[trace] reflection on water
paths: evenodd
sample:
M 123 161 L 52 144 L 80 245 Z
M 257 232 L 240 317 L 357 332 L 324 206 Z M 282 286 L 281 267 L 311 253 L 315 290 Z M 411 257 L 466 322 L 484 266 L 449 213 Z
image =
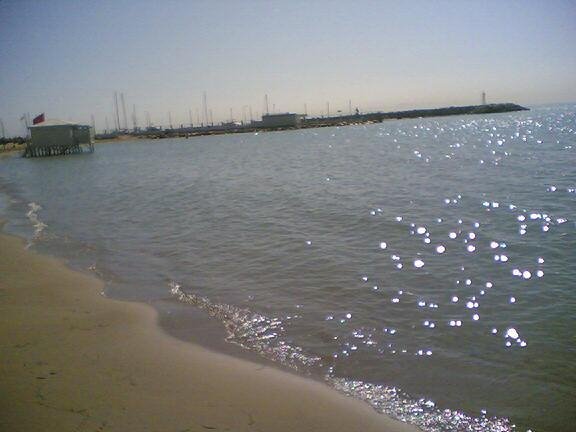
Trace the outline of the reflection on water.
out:
M 108 295 L 148 301 L 171 296 L 201 310 L 225 324 L 230 341 L 294 368 L 324 378 L 340 390 L 370 402 L 375 408 L 433 431 L 456 430 L 491 431 L 526 430 L 570 431 L 576 392 L 573 339 L 576 292 L 571 288 L 576 275 L 576 173 L 574 169 L 576 136 L 575 106 L 562 106 L 510 114 L 391 121 L 373 125 L 161 141 L 143 141 L 102 146 L 90 157 L 14 160 L 0 168 L 0 188 L 19 202 L 11 206 L 14 228 L 24 230 L 15 215 L 35 217 L 52 236 L 43 246 L 94 268 L 110 283 Z

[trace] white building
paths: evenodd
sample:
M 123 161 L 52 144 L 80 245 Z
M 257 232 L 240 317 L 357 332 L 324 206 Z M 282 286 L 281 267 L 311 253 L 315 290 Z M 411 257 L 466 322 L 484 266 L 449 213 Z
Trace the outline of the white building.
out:
M 263 127 L 278 128 L 289 127 L 300 127 L 303 116 L 299 114 L 291 113 L 283 113 L 279 114 L 266 114 L 262 116 L 262 120 L 261 125 Z
M 93 151 L 94 133 L 93 129 L 89 126 L 72 123 L 54 119 L 48 119 L 43 122 L 37 124 L 30 127 L 31 137 L 30 141 L 27 145 L 24 154 L 25 157 L 46 156 L 59 155 L 75 153 L 80 153 L 84 151 Z

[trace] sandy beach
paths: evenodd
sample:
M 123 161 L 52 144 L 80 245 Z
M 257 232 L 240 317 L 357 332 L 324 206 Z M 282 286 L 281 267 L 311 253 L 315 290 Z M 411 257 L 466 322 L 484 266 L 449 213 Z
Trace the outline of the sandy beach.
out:
M 0 150 L 0 159 L 3 158 L 9 157 L 16 156 L 20 154 L 24 151 L 25 147 L 24 145 L 18 144 L 12 144 L 7 146 L 3 146 Z
M 103 285 L 98 279 L 70 270 L 60 261 L 24 249 L 24 242 L 17 238 L 0 233 L 0 391 L 0 431 L 197 431 L 216 430 L 247 431 L 412 431 L 416 429 L 377 413 L 365 404 L 342 395 L 323 384 L 272 368 L 222 355 L 168 336 L 156 324 L 156 312 L 147 305 L 116 301 L 101 296 Z

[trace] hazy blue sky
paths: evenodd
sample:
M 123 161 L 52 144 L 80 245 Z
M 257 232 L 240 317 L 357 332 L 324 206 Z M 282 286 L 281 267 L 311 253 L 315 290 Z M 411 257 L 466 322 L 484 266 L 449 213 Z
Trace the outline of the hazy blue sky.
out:
M 523 104 L 576 101 L 576 1 L 547 0 L 503 1 L 323 1 L 0 1 L 0 114 L 10 135 L 24 132 L 19 120 L 21 114 L 46 112 L 48 117 L 87 122 L 94 113 L 98 129 L 103 128 L 105 115 L 112 126 L 114 91 L 124 92 L 129 113 L 135 103 L 140 125 L 149 111 L 154 124 L 168 124 L 168 111 L 172 112 L 173 124 L 188 123 L 188 109 L 192 109 L 194 121 L 205 89 L 216 122 L 228 118 L 232 106 L 236 120 L 241 118 L 242 106 L 251 105 L 255 114 L 262 112 L 265 92 L 278 111 L 303 111 L 306 102 L 310 114 L 322 114 L 330 100 L 331 112 L 348 111 L 348 99 L 362 110 L 383 110 L 479 103 L 482 89 L 487 92 L 489 102 L 513 101 Z

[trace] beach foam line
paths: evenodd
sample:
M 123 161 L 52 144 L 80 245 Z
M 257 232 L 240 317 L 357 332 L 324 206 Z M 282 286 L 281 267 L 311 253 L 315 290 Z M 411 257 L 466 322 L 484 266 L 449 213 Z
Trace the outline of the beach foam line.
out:
M 200 309 L 223 324 L 227 334 L 226 340 L 257 353 L 263 357 L 298 371 L 318 376 L 322 374 L 322 362 L 320 358 L 305 352 L 301 347 L 288 343 L 285 338 L 282 320 L 231 305 L 214 302 L 207 298 L 184 290 L 179 283 L 172 281 L 170 285 L 171 294 L 180 301 Z M 485 414 L 475 417 L 457 410 L 439 409 L 433 401 L 424 398 L 414 399 L 398 388 L 334 376 L 330 368 L 323 378 L 327 384 L 345 394 L 367 403 L 377 411 L 398 420 L 416 425 L 426 432 L 458 431 L 467 432 L 510 432 L 515 429 L 508 418 L 489 417 Z
M 28 205 L 29 210 L 26 214 L 26 216 L 34 228 L 34 234 L 32 240 L 28 243 L 27 247 L 30 247 L 34 242 L 42 237 L 43 232 L 47 226 L 39 217 L 38 212 L 42 209 L 41 205 L 31 201 Z
M 287 431 L 417 431 L 414 427 L 379 414 L 366 404 L 343 395 L 324 384 L 273 368 L 219 354 L 169 336 L 157 326 L 157 312 L 148 305 L 118 301 L 101 296 L 103 283 L 90 276 L 69 270 L 61 261 L 25 249 L 20 239 L 0 233 L 0 411 L 0 430 L 39 431 L 103 430 L 108 431 L 182 430 Z
M 240 308 L 232 305 L 213 302 L 205 297 L 183 291 L 181 285 L 173 281 L 170 284 L 171 294 L 180 301 L 193 306 L 222 322 L 227 333 L 226 341 L 239 345 L 244 348 L 255 352 L 267 359 L 278 362 L 284 366 L 306 373 L 321 367 L 321 359 L 316 356 L 311 356 L 304 354 L 302 348 L 292 345 L 282 338 L 284 331 L 282 319 L 271 318 L 244 308 Z

